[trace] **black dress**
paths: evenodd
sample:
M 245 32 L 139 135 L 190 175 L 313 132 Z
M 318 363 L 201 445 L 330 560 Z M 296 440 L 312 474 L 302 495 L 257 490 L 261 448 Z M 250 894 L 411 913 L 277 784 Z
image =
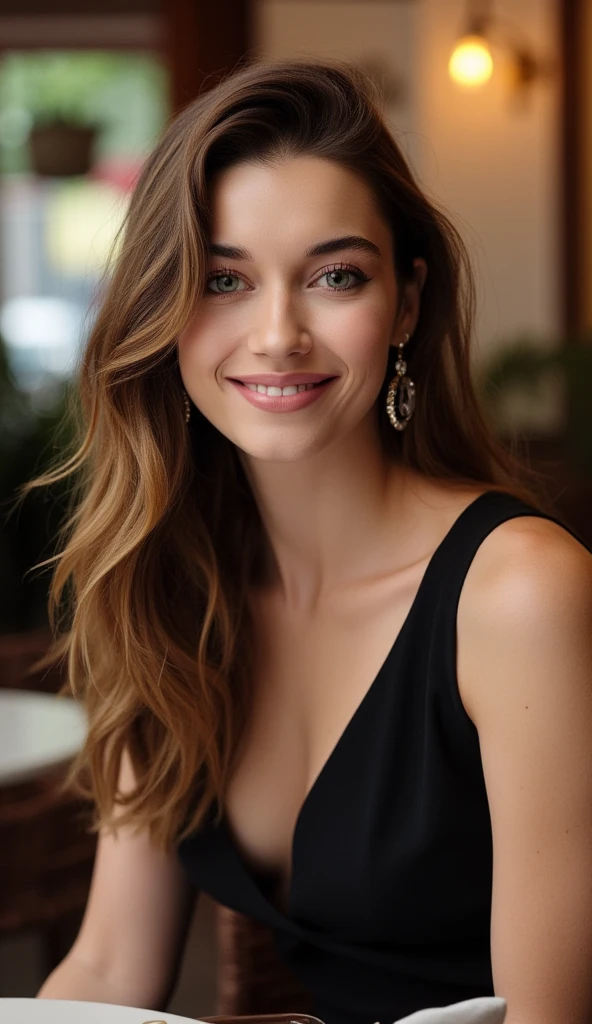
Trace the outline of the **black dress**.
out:
M 267 893 L 265 883 L 250 870 L 234 844 L 227 823 L 215 825 L 212 818 L 178 847 L 179 857 L 193 883 L 221 903 L 272 926 L 284 960 L 316 1000 L 313 1012 L 329 1024 L 387 1024 L 415 1010 L 493 994 L 490 937 L 492 885 L 492 834 L 477 731 L 461 703 L 456 676 L 456 612 L 463 581 L 480 544 L 495 527 L 513 517 L 542 514 L 510 496 L 490 491 L 477 498 L 458 518 L 430 560 L 407 618 L 373 683 L 351 719 L 304 802 L 296 822 L 288 913 L 277 910 Z

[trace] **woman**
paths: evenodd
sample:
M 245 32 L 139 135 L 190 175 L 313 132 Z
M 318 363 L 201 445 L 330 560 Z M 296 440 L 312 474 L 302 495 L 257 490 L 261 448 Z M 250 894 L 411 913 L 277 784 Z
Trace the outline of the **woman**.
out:
M 88 430 L 76 457 L 40 483 L 83 469 L 83 480 L 52 585 L 54 615 L 68 593 L 70 612 L 53 656 L 68 655 L 70 685 L 90 709 L 90 733 L 76 771 L 88 771 L 101 834 L 87 914 L 72 950 L 39 995 L 162 1007 L 173 984 L 195 889 L 272 925 L 282 954 L 315 999 L 315 1011 L 329 1023 L 390 1021 L 421 1008 L 497 992 L 508 1000 L 508 1024 L 586 1024 L 592 1013 L 592 707 L 591 666 L 592 558 L 575 537 L 538 509 L 481 419 L 470 378 L 471 289 L 465 249 L 450 223 L 421 192 L 358 74 L 341 66 L 296 62 L 247 67 L 188 107 L 170 126 L 145 167 L 133 197 L 118 262 L 83 361 L 79 383 Z

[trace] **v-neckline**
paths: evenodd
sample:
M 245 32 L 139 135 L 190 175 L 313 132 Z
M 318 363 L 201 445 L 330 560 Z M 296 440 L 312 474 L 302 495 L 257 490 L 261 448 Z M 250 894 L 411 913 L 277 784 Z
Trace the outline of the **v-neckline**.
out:
M 384 676 L 388 666 L 401 645 L 404 636 L 417 612 L 421 599 L 443 550 L 460 527 L 467 514 L 474 509 L 475 505 L 492 494 L 500 493 L 495 491 L 485 491 L 470 502 L 455 519 L 430 557 L 408 611 L 378 671 L 356 707 L 306 794 L 300 807 L 295 820 L 290 847 L 291 853 L 290 874 L 286 888 L 287 897 L 285 909 L 279 907 L 263 892 L 256 875 L 238 846 L 225 811 L 222 817 L 220 825 L 236 859 L 244 873 L 255 888 L 260 896 L 276 915 L 280 916 L 283 920 L 293 920 L 292 910 L 297 843 L 303 820 L 311 803 L 349 736 L 362 716 L 364 710 L 377 690 L 379 682 Z

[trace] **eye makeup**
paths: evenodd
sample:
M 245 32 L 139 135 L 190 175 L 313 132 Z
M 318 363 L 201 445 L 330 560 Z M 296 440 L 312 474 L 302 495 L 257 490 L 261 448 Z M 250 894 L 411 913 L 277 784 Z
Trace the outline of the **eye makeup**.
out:
M 342 273 L 348 274 L 355 279 L 355 283 L 344 287 L 337 284 L 333 287 L 329 286 L 321 290 L 336 292 L 350 291 L 371 279 L 360 268 L 348 263 L 340 262 L 325 267 L 318 271 L 310 285 L 315 286 L 325 275 Z M 209 295 L 234 295 L 247 289 L 232 288 L 226 291 L 218 290 L 209 287 L 211 282 L 225 279 L 241 281 L 247 284 L 246 278 L 234 269 L 223 267 L 212 272 L 207 276 L 206 288 Z

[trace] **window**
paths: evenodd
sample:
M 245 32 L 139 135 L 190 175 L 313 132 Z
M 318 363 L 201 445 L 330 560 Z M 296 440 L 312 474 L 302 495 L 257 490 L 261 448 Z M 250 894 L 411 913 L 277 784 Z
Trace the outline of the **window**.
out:
M 93 317 L 93 304 L 134 183 L 144 158 L 164 125 L 168 112 L 167 74 L 158 56 L 147 53 L 87 51 L 5 52 L 0 61 L 0 329 L 19 386 L 40 396 L 71 373 Z

